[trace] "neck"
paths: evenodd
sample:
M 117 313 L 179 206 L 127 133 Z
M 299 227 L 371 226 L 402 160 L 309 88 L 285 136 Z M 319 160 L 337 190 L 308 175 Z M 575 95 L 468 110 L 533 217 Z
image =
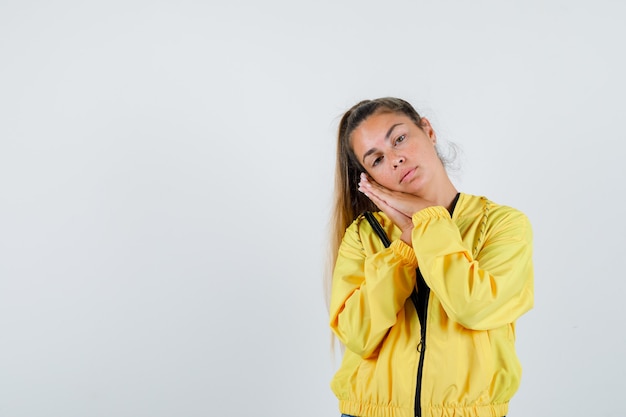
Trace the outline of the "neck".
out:
M 435 205 L 443 206 L 448 210 L 450 210 L 453 202 L 458 192 L 455 186 L 448 180 L 443 185 L 437 186 L 431 195 L 425 196 L 426 199 L 435 203 Z

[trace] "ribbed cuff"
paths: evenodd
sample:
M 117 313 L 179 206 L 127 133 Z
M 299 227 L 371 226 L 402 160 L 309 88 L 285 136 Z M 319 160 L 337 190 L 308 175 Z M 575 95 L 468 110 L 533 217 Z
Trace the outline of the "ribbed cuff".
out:
M 403 240 L 397 239 L 391 243 L 390 247 L 395 254 L 405 260 L 410 265 L 417 267 L 417 259 L 414 251 L 412 247 L 407 245 Z
M 446 208 L 442 206 L 432 206 L 423 209 L 413 214 L 412 220 L 415 226 L 426 221 L 438 219 L 451 219 L 450 214 Z

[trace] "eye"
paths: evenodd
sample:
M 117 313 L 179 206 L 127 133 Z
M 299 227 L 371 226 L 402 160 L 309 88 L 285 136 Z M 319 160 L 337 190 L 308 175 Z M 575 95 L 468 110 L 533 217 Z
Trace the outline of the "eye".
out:
M 396 144 L 403 142 L 406 138 L 406 135 L 400 135 L 400 136 L 396 138 L 395 143 Z
M 373 167 L 377 166 L 382 160 L 383 158 L 382 156 L 378 156 L 380 157 L 375 158 L 373 162 L 372 161 L 372 165 Z

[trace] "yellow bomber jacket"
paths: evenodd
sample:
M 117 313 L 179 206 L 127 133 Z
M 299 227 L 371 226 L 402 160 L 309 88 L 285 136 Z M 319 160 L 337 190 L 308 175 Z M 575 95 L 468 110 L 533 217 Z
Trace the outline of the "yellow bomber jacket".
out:
M 527 217 L 516 209 L 496 204 L 485 198 L 461 193 L 452 216 L 443 206 L 430 207 L 413 214 L 412 248 L 400 240 L 400 230 L 381 212 L 374 214 L 393 243 L 387 249 L 362 215 L 356 219 L 345 232 L 334 271 L 330 307 L 330 327 L 346 348 L 341 365 L 331 383 L 342 413 L 362 417 L 488 417 L 507 415 L 509 401 L 520 385 L 521 367 L 515 351 L 515 320 L 533 307 L 532 230 Z M 428 299 L 424 342 L 418 315 L 410 297 L 416 285 L 416 271 L 418 267 L 431 292 Z M 419 355 L 424 355 L 421 379 L 418 383 Z M 415 412 L 416 394 L 420 397 L 421 409 Z

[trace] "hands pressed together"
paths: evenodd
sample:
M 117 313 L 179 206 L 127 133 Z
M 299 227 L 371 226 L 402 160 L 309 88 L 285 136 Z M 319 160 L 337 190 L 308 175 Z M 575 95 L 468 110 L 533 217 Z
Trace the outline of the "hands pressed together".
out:
M 401 240 L 412 246 L 412 240 L 411 235 L 413 227 L 412 218 L 413 214 L 427 207 L 434 205 L 434 203 L 412 194 L 391 190 L 379 184 L 371 177 L 365 173 L 361 173 L 358 190 L 364 194 L 402 230 Z

